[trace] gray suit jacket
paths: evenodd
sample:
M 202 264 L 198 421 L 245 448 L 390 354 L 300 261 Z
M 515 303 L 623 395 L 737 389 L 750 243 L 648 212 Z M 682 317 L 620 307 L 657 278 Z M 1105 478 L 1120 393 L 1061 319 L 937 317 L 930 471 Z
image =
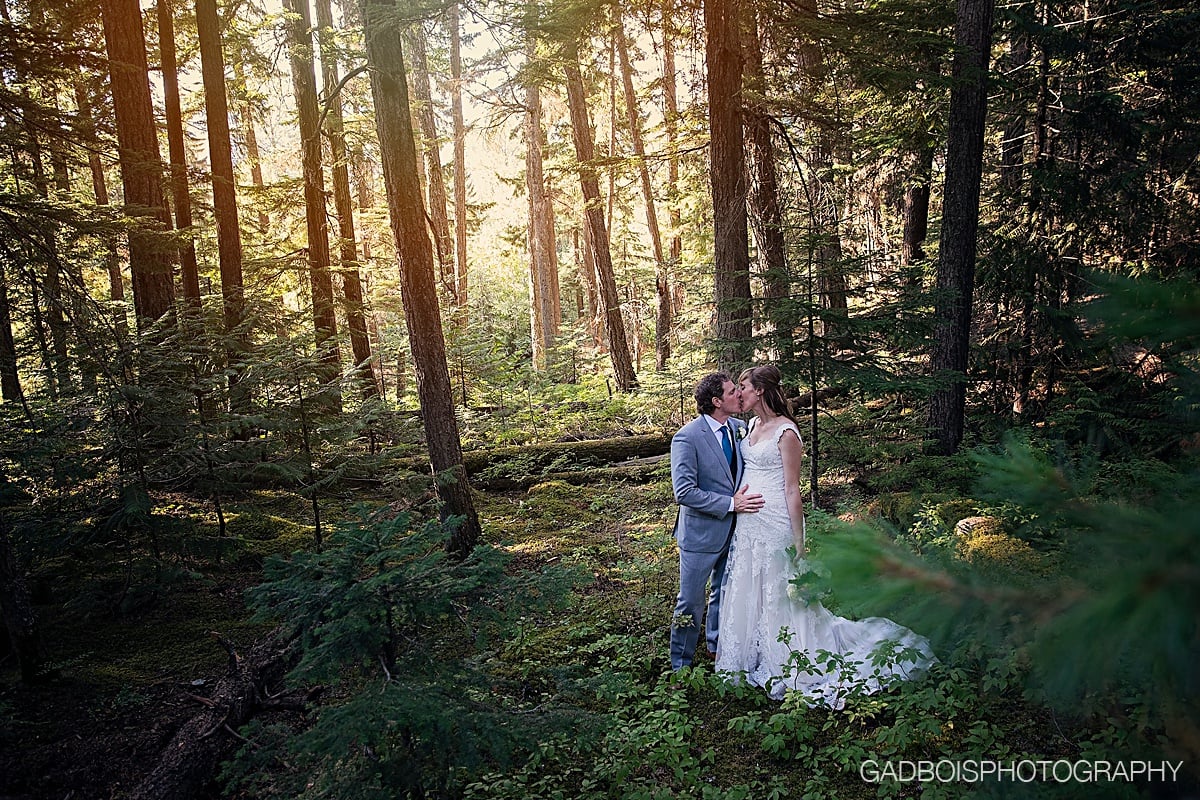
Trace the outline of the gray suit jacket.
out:
M 702 415 L 680 429 L 673 437 L 671 445 L 671 470 L 674 495 L 680 506 L 675 525 L 675 535 L 680 549 L 701 552 L 719 552 L 728 546 L 734 515 L 729 509 L 732 496 L 740 484 L 743 468 L 741 455 L 737 452 L 740 439 L 739 430 L 745 430 L 745 424 L 734 417 L 727 421 L 734 433 L 735 475 L 731 475 L 720 442 Z

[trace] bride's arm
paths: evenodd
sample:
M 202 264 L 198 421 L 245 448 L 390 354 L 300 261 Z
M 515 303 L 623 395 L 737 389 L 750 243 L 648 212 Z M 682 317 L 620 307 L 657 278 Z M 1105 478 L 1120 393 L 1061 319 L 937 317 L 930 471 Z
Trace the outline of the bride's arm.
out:
M 797 434 L 790 427 L 781 432 L 778 444 L 782 458 L 785 499 L 792 530 L 793 539 L 799 557 L 806 557 L 806 547 L 803 503 L 800 485 L 801 477 L 801 467 L 804 447 Z

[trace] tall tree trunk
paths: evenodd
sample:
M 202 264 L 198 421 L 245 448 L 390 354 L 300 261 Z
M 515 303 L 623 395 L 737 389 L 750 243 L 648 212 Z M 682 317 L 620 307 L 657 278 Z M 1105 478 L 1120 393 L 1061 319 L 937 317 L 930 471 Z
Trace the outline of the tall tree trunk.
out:
M 98 148 L 88 147 L 88 159 L 95 201 L 98 206 L 108 206 L 110 202 L 105 173 Z M 109 300 L 120 303 L 125 301 L 123 278 L 115 245 L 111 240 L 106 240 L 107 248 L 106 264 L 109 281 Z M 75 91 L 81 129 L 90 141 L 95 135 L 95 125 L 91 101 L 82 80 L 75 83 Z M 124 318 L 117 321 L 124 332 Z
M 1015 196 L 1019 192 L 1024 179 L 1024 155 L 1028 120 L 1021 103 L 1022 88 L 1027 84 L 1023 74 L 1031 62 L 1031 45 L 1028 33 L 1018 30 L 1014 34 L 1005 57 L 1004 72 L 1016 87 L 1009 112 L 1011 116 L 1005 127 L 1001 147 L 1000 185 L 1008 196 Z
M 911 167 L 905 177 L 905 187 L 902 212 L 903 228 L 900 255 L 900 266 L 907 267 L 925 258 L 924 243 L 928 234 L 928 219 L 934 150 L 932 141 L 927 138 L 917 144 L 917 152 L 909 157 Z
M 248 347 L 248 338 L 242 329 L 245 315 L 242 248 L 228 115 L 224 61 L 216 0 L 196 0 L 197 33 L 202 65 L 213 194 L 225 329 L 229 342 L 231 408 L 238 413 L 248 413 L 249 398 L 239 384 L 242 360 Z
M 765 94 L 767 90 L 764 73 L 762 38 L 760 26 L 752 7 L 747 7 L 747 22 L 744 39 L 747 71 L 747 94 L 745 106 L 746 139 L 749 150 L 751 177 L 749 200 L 750 218 L 757 245 L 760 272 L 764 286 L 766 325 L 768 332 L 774 331 L 777 335 L 772 348 L 775 358 L 783 357 L 791 345 L 791 326 L 787 316 L 786 304 L 779 302 L 790 295 L 782 210 L 780 206 L 774 142 L 772 138 Z
M 716 359 L 721 369 L 731 369 L 746 359 L 752 351 L 749 341 L 752 333 L 749 267 L 746 164 L 743 138 L 742 79 L 743 61 L 740 44 L 739 5 L 732 0 L 704 0 L 710 131 L 710 176 L 714 216 L 714 298 L 716 309 Z
M 347 152 L 345 142 L 341 99 L 331 95 L 339 81 L 336 49 L 332 40 L 334 30 L 330 0 L 316 0 L 316 5 L 324 89 L 327 107 L 326 123 L 331 152 L 335 207 L 339 224 L 339 268 L 342 276 L 346 316 L 356 372 L 364 398 L 378 397 L 378 390 L 373 370 L 362 283 L 358 267 L 358 258 Z
M 50 335 L 51 354 L 52 366 L 58 391 L 68 395 L 73 393 L 74 389 L 70 363 L 68 326 L 64 310 L 61 264 L 55 239 L 57 226 L 52 226 L 45 235 L 47 259 L 43 290 L 46 311 L 45 316 Z
M 322 366 L 321 376 L 323 400 L 332 408 L 340 410 L 340 358 L 338 350 L 336 317 L 330 268 L 330 253 L 326 213 L 317 94 L 313 60 L 313 47 L 308 0 L 285 0 L 285 8 L 292 16 L 289 32 L 289 54 L 300 129 L 308 249 L 307 254 L 311 287 L 316 350 Z
M 656 288 L 655 365 L 659 371 L 665 370 L 670 357 L 670 338 L 672 319 L 670 283 L 670 266 L 666 259 L 658 219 L 653 188 L 643 140 L 638 103 L 634 88 L 627 40 L 622 21 L 617 19 L 615 34 L 620 64 L 627 115 L 634 153 L 638 161 L 639 174 L 644 200 L 647 225 L 651 239 L 656 268 Z
M 69 320 L 74 329 L 74 350 L 64 362 L 65 368 L 59 380 L 65 375 L 69 387 L 72 379 L 70 368 L 72 361 L 80 371 L 80 388 L 86 396 L 94 396 L 96 391 L 97 371 L 97 362 L 90 348 L 85 345 L 89 335 L 89 323 L 90 295 L 84 279 L 82 265 L 78 259 L 68 258 L 63 261 L 68 289 L 63 295 L 67 304 L 62 310 L 69 311 Z M 52 136 L 51 141 L 51 154 L 57 195 L 60 202 L 72 202 L 71 178 L 66 149 L 66 131 L 62 135 Z
M 606 73 L 608 90 L 608 110 L 609 114 L 608 127 L 609 135 L 607 145 L 607 154 L 610 164 L 615 164 L 618 157 L 617 150 L 617 133 L 618 121 L 616 95 L 616 55 L 614 41 L 609 37 L 607 41 L 608 68 Z M 618 170 L 611 167 L 605 170 L 607 189 L 605 196 L 606 200 L 605 226 L 607 231 L 612 233 L 617 195 L 616 179 Z
M 450 53 L 451 81 L 451 98 L 453 125 L 453 142 L 456 254 L 456 302 L 459 309 L 456 317 L 464 326 L 467 322 L 468 286 L 467 230 L 468 217 L 465 166 L 465 128 L 462 99 L 462 73 L 460 5 L 455 2 L 450 5 L 448 12 L 448 24 L 451 36 Z
M 148 218 L 129 233 L 129 257 L 136 315 L 140 325 L 160 318 L 171 310 L 174 300 L 171 261 L 160 233 L 171 225 L 162 194 L 162 169 L 149 84 L 145 40 L 138 0 L 101 0 L 101 6 L 108 57 L 125 205 L 130 214 Z
M 1028 230 L 1035 239 L 1043 241 L 1050 235 L 1053 224 L 1042 207 L 1044 178 L 1048 164 L 1052 159 L 1049 125 L 1049 77 L 1050 69 L 1048 48 L 1042 42 L 1038 67 L 1035 109 L 1032 122 L 1033 176 L 1028 193 L 1027 206 Z M 1015 366 L 1015 383 L 1012 409 L 1015 414 L 1024 414 L 1028 408 L 1034 375 L 1034 346 L 1036 338 L 1039 273 L 1053 273 L 1055 266 L 1046 263 L 1044 257 L 1038 257 L 1046 251 L 1039 241 L 1031 249 L 1031 257 L 1022 266 L 1024 273 L 1020 293 L 1022 298 L 1021 331 Z M 1031 50 L 1027 37 L 1021 37 L 1025 44 L 1013 54 L 1014 59 L 1023 58 L 1022 67 L 1030 62 Z M 1006 150 L 1001 154 L 1019 163 L 1024 149 L 1018 145 L 1015 157 Z M 1047 297 L 1042 294 L 1052 307 L 1062 299 L 1052 293 Z M 1010 122 L 1005 134 L 1015 133 L 1016 122 Z M 1049 22 L 1043 16 L 1037 23 L 1044 26 Z M 1053 369 L 1055 361 L 1051 358 L 1048 368 Z M 1024 170 L 1017 169 L 1016 175 L 1019 179 Z
M 809 177 L 809 198 L 812 248 L 811 257 L 816 267 L 817 289 L 820 303 L 827 313 L 821 329 L 825 337 L 836 338 L 843 330 L 836 318 L 847 314 L 847 285 L 842 263 L 842 252 L 833 147 L 833 133 L 826 124 L 816 122 L 810 138 L 812 143 L 807 152 L 806 161 L 812 166 Z M 824 56 L 818 44 L 805 40 L 799 49 L 798 60 L 815 90 L 828 79 Z M 815 20 L 818 16 L 817 0 L 798 0 L 798 9 Z
M 438 492 L 446 513 L 464 518 L 448 543 L 449 550 L 463 555 L 471 551 L 479 539 L 480 529 L 464 467 L 437 297 L 433 257 L 417 173 L 417 161 L 400 35 L 396 28 L 391 4 L 377 0 L 363 0 L 364 33 L 389 213 L 400 265 L 402 303 L 415 367 L 423 421 Z
M 668 310 L 673 319 L 682 312 L 683 290 L 673 274 L 679 267 L 682 255 L 681 217 L 679 209 L 679 158 L 677 138 L 678 122 L 680 117 L 677 93 L 675 46 L 676 28 L 672 22 L 674 7 L 670 0 L 664 0 L 662 8 L 662 23 L 664 122 L 668 152 L 668 178 L 667 195 L 669 199 L 669 219 L 670 234 L 668 250 L 671 303 Z
M 121 264 L 115 243 L 111 237 L 104 237 L 106 271 L 109 281 L 109 299 L 117 306 L 114 315 L 114 326 L 117 336 L 117 345 L 123 349 L 128 341 L 128 328 L 124 310 L 125 294 Z M 88 147 L 88 157 L 95 201 L 98 206 L 108 206 L 110 202 L 104 169 L 97 147 Z M 82 80 L 75 82 L 75 91 L 81 129 L 90 142 L 95 136 L 95 125 L 91 107 L 91 101 Z
M 994 0 L 959 0 L 956 18 L 955 43 L 946 164 L 942 227 L 939 243 L 934 340 L 930 364 L 935 375 L 947 382 L 931 395 L 929 418 L 932 453 L 954 454 L 962 440 L 964 428 L 966 373 L 969 357 L 970 333 L 987 94 L 987 81 Z
M 43 295 L 45 299 L 45 320 L 50 333 L 51 364 L 58 392 L 69 394 L 74 392 L 69 346 L 69 334 L 62 283 L 62 263 L 58 246 L 58 225 L 50 222 L 40 233 L 46 270 L 43 285 Z M 49 181 L 46 174 L 36 128 L 31 123 L 28 127 L 29 154 L 33 168 L 37 190 L 43 199 L 49 199 Z
M 565 67 L 569 110 L 581 184 L 587 228 L 595 264 L 600 301 L 603 308 L 605 329 L 616 383 L 619 391 L 628 392 L 637 387 L 637 380 L 630 354 L 612 262 L 594 158 L 594 142 L 586 104 L 586 97 L 578 60 L 578 43 L 573 41 L 565 55 Z
M 246 158 L 249 164 L 252 184 L 261 194 L 265 188 L 260 153 L 254 121 L 253 107 L 244 68 L 240 60 L 234 59 L 233 66 L 235 80 L 242 94 L 240 116 L 246 150 Z M 266 233 L 270 225 L 269 216 L 260 209 L 257 213 L 257 222 L 260 233 Z
M 354 178 L 354 190 L 359 213 L 371 207 L 372 199 L 370 186 L 372 172 L 360 146 L 353 149 L 349 154 L 350 163 Z M 386 397 L 385 360 L 385 343 L 380 328 L 381 315 L 377 312 L 371 312 L 369 318 L 369 326 L 374 340 L 372 373 L 376 376 L 378 393 L 381 399 Z M 361 244 L 363 264 L 369 264 L 372 256 L 370 239 L 364 235 Z M 368 282 L 364 287 L 364 295 L 370 296 L 369 277 L 371 273 L 367 271 Z
M 590 240 L 589 223 L 585 213 L 582 217 L 579 226 L 573 230 L 573 240 L 578 278 L 584 294 L 584 304 L 585 324 L 594 346 L 602 353 L 606 350 L 602 311 L 596 277 L 595 260 Z
M 0 397 L 6 402 L 19 402 L 23 404 L 25 400 L 19 377 L 17 352 L 13 331 L 7 281 L 3 263 L 0 263 Z
M 46 333 L 46 325 L 41 308 L 41 289 L 36 275 L 27 274 L 30 296 L 30 311 L 31 319 L 29 325 L 33 332 L 37 346 L 42 366 L 42 373 L 45 381 L 47 394 L 53 401 L 58 399 L 58 383 L 48 339 Z
M 526 184 L 529 201 L 529 238 L 532 296 L 531 333 L 534 365 L 540 370 L 551 367 L 553 349 L 559 332 L 561 316 L 557 275 L 558 266 L 552 201 L 547 190 L 543 167 L 543 151 L 544 143 L 540 89 L 537 79 L 530 79 L 526 85 L 525 106 Z M 536 41 L 530 33 L 527 45 L 527 65 L 532 65 L 536 58 Z
M 192 218 L 187 169 L 172 8 L 168 0 L 156 1 L 170 161 L 171 189 L 175 220 L 175 230 L 179 232 L 178 245 L 182 291 L 187 305 L 194 309 L 200 308 L 200 290 L 196 254 L 191 230 Z
M 432 96 L 431 81 L 427 60 L 425 31 L 422 25 L 415 25 L 407 32 L 408 51 L 413 73 L 413 93 L 423 146 L 429 207 L 439 275 L 448 295 L 457 302 L 458 293 L 455 262 L 455 243 L 449 227 L 448 201 L 440 151 L 440 140 L 437 129 Z

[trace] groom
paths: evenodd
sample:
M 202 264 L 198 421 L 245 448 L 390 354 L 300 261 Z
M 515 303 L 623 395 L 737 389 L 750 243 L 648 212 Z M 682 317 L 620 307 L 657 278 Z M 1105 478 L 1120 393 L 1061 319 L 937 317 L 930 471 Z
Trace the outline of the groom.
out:
M 764 505 L 761 494 L 749 494 L 745 486 L 738 488 L 743 468 L 737 445 L 745 434 L 745 423 L 730 416 L 740 410 L 740 391 L 727 374 L 719 372 L 706 375 L 697 383 L 694 393 L 699 416 L 676 432 L 671 444 L 671 474 L 675 499 L 680 505 L 674 531 L 680 553 L 680 587 L 671 628 L 670 645 L 671 667 L 676 670 L 692 664 L 698 645 L 700 624 L 705 608 L 705 586 L 711 581 L 711 591 L 707 606 L 706 649 L 711 656 L 717 649 L 721 589 L 736 513 L 754 513 Z

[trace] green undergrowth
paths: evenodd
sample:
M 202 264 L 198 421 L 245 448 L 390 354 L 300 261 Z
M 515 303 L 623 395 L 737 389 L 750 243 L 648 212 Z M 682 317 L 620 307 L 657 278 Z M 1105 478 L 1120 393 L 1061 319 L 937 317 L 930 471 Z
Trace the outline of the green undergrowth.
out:
M 156 498 L 154 528 L 106 528 L 101 514 L 74 520 L 41 554 L 33 572 L 60 696 L 0 693 L 0 744 L 51 742 L 75 726 L 97 740 L 191 687 L 196 694 L 223 672 L 227 656 L 212 630 L 243 650 L 279 622 L 296 626 L 302 667 L 288 678 L 293 688 L 318 689 L 304 716 L 266 716 L 241 732 L 248 743 L 223 772 L 224 796 L 267 798 L 789 798 L 952 797 L 1022 790 L 1042 796 L 1140 795 L 1145 786 L 974 786 L 954 783 L 870 782 L 860 772 L 865 762 L 1096 759 L 1168 755 L 1165 714 L 1125 672 L 1065 703 L 1048 696 L 1047 642 L 1027 633 L 1041 611 L 1017 603 L 1033 597 L 1052 612 L 1065 587 L 1082 598 L 1099 594 L 1080 571 L 1089 531 L 1078 519 L 1052 514 L 1031 493 L 1039 481 L 1078 492 L 1068 505 L 1094 517 L 1120 519 L 1134 504 L 1183 498 L 1179 469 L 1151 460 L 1057 460 L 1049 447 L 1016 454 L 1008 474 L 996 464 L 998 448 L 979 448 L 949 459 L 928 457 L 887 437 L 876 460 L 823 476 L 822 490 L 838 491 L 836 507 L 808 513 L 813 557 L 834 567 L 827 605 L 845 616 L 887 615 L 932 638 L 940 662 L 923 678 L 871 696 L 850 690 L 843 709 L 809 708 L 795 695 L 781 702 L 713 675 L 709 664 L 675 674 L 667 670 L 668 632 L 678 580 L 672 491 L 666 473 L 645 484 L 544 480 L 525 491 L 475 492 L 485 542 L 468 563 L 453 562 L 440 547 L 449 530 L 419 500 L 361 505 L 333 495 L 322 502 L 324 546 L 318 554 L 310 503 L 282 491 L 256 491 L 225 499 L 226 536 L 219 536 L 212 505 L 186 496 Z M 839 446 L 850 454 L 863 421 L 847 419 Z M 980 479 L 990 471 L 1028 492 L 990 490 Z M 923 596 L 909 584 L 923 582 L 936 590 Z
M 630 798 L 783 798 L 956 797 L 1013 787 L 932 782 L 922 784 L 864 780 L 864 764 L 979 760 L 1075 760 L 1154 751 L 1155 724 L 1130 727 L 1127 717 L 1055 709 L 1037 698 L 1035 661 L 1010 633 L 957 639 L 923 629 L 921 606 L 905 607 L 904 594 L 835 595 L 829 603 L 846 614 L 887 613 L 934 638 L 939 660 L 924 678 L 871 695 L 849 687 L 844 709 L 809 708 L 796 694 L 779 703 L 753 687 L 733 686 L 703 665 L 674 674 L 667 669 L 667 637 L 677 578 L 677 554 L 670 531 L 675 511 L 666 479 L 646 485 L 541 483 L 524 492 L 476 494 L 487 541 L 481 557 L 495 560 L 483 581 L 440 561 L 425 563 L 422 548 L 398 559 L 391 579 L 368 552 L 393 552 L 386 536 L 356 557 L 358 581 L 385 580 L 396 588 L 383 605 L 410 612 L 419 606 L 397 575 L 434 573 L 445 587 L 466 579 L 475 592 L 452 612 L 417 619 L 390 669 L 356 645 L 328 664 L 336 687 L 305 725 L 257 725 L 243 732 L 252 743 L 225 771 L 229 784 L 263 797 Z M 878 520 L 877 532 L 905 552 L 969 570 L 990 558 L 993 579 L 1038 584 L 1059 566 L 1021 536 L 1023 520 L 1013 509 L 990 499 L 925 491 L 923 483 L 892 498 L 894 505 L 855 509 L 853 517 Z M 310 576 L 287 591 L 298 600 L 319 595 L 325 604 L 313 631 L 364 630 L 355 620 L 378 601 L 343 603 L 328 577 L 342 569 L 329 566 L 286 573 L 288 582 Z M 833 564 L 853 528 L 835 515 L 813 511 L 814 556 L 828 555 Z M 989 519 L 975 538 L 992 537 L 1045 559 L 1034 568 L 955 533 L 956 524 L 966 518 Z M 511 601 L 535 576 L 575 575 L 534 605 Z M 1044 787 L 1019 787 L 1047 796 L 1106 796 L 1127 786 Z M 361 536 L 384 536 L 376 524 L 363 522 L 356 527 Z M 314 639 L 324 659 L 334 652 Z

